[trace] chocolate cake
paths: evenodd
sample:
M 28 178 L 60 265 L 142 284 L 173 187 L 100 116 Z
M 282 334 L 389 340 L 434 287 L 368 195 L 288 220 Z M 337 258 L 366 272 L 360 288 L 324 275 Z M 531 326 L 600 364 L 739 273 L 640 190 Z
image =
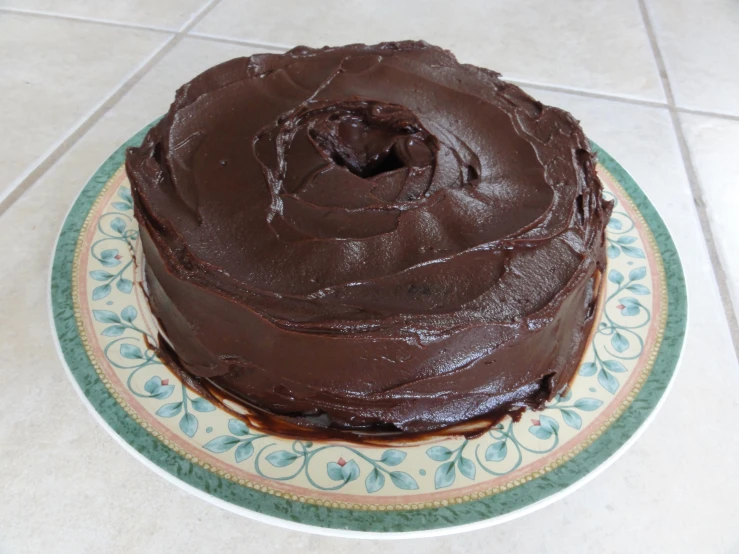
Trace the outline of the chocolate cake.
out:
M 421 41 L 315 49 L 300 46 L 284 54 L 264 54 L 235 59 L 207 70 L 180 89 L 167 115 L 151 129 L 140 147 L 128 150 L 126 161 L 143 248 L 146 292 L 161 329 L 159 352 L 196 390 L 271 429 L 413 434 L 452 429 L 476 429 L 528 408 L 539 409 L 574 377 L 593 325 L 605 263 L 604 237 L 611 205 L 603 200 L 588 142 L 576 120 L 568 112 L 541 104 L 492 71 L 459 63 L 451 53 Z

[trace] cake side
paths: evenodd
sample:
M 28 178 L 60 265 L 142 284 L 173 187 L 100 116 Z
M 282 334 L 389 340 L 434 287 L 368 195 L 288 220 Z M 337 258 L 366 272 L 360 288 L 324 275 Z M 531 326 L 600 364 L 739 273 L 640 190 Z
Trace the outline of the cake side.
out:
M 181 88 L 168 114 L 126 158 L 142 238 L 150 303 L 166 337 L 163 352 L 196 386 L 303 426 L 368 431 L 428 432 L 478 418 L 493 420 L 526 407 L 539 408 L 573 377 L 592 327 L 600 275 L 605 268 L 604 233 L 611 207 L 604 202 L 585 135 L 568 113 L 542 105 L 492 72 L 459 63 L 447 52 L 423 43 L 406 42 L 316 50 L 300 47 L 285 54 L 236 59 L 211 69 Z

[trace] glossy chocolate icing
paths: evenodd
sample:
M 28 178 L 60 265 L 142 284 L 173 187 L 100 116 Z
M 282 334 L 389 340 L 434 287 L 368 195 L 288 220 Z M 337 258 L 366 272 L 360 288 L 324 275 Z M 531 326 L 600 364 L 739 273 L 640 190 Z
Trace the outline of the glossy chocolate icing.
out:
M 256 408 L 265 427 L 286 422 L 305 428 L 414 433 L 434 431 L 479 418 L 492 422 L 506 414 L 541 406 L 572 379 L 589 336 L 605 264 L 604 233 L 612 205 L 603 200 L 588 143 L 576 120 L 560 109 L 542 105 L 492 71 L 458 63 L 451 53 L 419 41 L 313 49 L 300 46 L 285 54 L 265 54 L 236 59 L 211 68 L 180 89 L 167 115 L 150 131 L 140 147 L 128 150 L 126 165 L 140 225 L 149 300 L 163 331 L 162 352 L 200 391 Z

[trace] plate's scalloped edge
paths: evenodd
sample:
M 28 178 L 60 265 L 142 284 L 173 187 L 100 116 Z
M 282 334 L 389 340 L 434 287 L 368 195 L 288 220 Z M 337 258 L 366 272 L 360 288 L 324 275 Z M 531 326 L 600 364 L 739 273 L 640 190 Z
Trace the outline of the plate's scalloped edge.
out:
M 440 501 L 390 505 L 384 504 L 347 504 L 288 494 L 219 472 L 159 435 L 111 387 L 91 353 L 81 322 L 77 296 L 80 239 L 102 194 L 121 170 L 126 148 L 140 143 L 149 126 L 119 148 L 98 170 L 83 189 L 66 218 L 55 251 L 50 290 L 53 316 L 61 352 L 84 397 L 115 432 L 137 451 L 159 467 L 197 489 L 248 511 L 256 510 L 263 514 L 310 526 L 347 531 L 396 534 L 464 525 L 509 515 L 561 492 L 596 469 L 625 444 L 644 422 L 662 396 L 673 374 L 683 341 L 687 308 L 684 279 L 676 249 L 664 224 L 654 208 L 633 180 L 615 160 L 593 143 L 600 162 L 624 194 L 641 223 L 651 247 L 658 253 L 657 266 L 661 284 L 662 304 L 658 336 L 634 388 L 600 428 L 541 470 L 489 490 Z M 547 487 L 536 486 L 532 481 L 546 475 Z M 599 449 L 590 449 L 597 440 Z M 193 471 L 184 471 L 189 464 Z

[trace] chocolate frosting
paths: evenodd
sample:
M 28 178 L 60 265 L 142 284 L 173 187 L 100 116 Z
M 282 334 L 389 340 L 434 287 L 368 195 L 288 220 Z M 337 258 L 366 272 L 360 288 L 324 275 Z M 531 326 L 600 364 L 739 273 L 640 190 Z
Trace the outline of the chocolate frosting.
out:
M 231 60 L 208 70 L 181 88 L 167 115 L 148 134 L 140 147 L 128 150 L 126 165 L 142 235 L 148 293 L 152 309 L 162 326 L 162 353 L 196 386 L 217 398 L 256 408 L 265 427 L 289 420 L 298 426 L 369 431 L 429 432 L 482 417 L 490 421 L 528 407 L 539 408 L 572 378 L 588 338 L 605 263 L 604 231 L 612 206 L 604 201 L 586 138 L 576 120 L 562 110 L 542 105 L 492 71 L 458 63 L 451 53 L 420 41 L 314 49 L 300 46 L 284 54 L 264 54 Z

